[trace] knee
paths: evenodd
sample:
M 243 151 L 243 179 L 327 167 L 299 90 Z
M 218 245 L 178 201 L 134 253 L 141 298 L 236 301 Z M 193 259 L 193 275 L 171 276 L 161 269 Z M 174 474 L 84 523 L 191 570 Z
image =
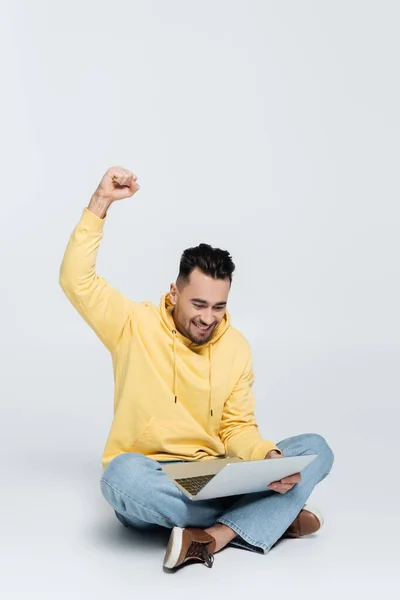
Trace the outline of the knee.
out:
M 331 448 L 328 444 L 325 438 L 319 434 L 312 433 L 308 434 L 305 434 L 304 437 L 307 438 L 307 445 L 311 453 L 318 455 L 319 459 L 325 463 L 327 467 L 328 472 L 332 467 L 334 460 L 334 454 Z
M 126 452 L 118 455 L 108 464 L 102 475 L 101 481 L 118 488 L 124 487 L 131 481 L 137 481 L 146 476 L 146 473 L 152 466 L 153 461 L 142 454 L 130 452 Z M 154 463 L 154 467 L 156 467 L 157 463 Z
M 126 498 L 141 498 L 144 492 L 145 484 L 150 470 L 159 468 L 158 463 L 138 453 L 126 452 L 115 457 L 108 465 L 104 471 L 100 481 L 100 488 L 103 496 L 117 512 L 125 512 L 125 502 Z

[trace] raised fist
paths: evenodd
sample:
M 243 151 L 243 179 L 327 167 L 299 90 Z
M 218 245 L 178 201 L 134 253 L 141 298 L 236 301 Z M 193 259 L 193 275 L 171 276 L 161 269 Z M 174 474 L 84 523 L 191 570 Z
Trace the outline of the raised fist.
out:
M 96 190 L 95 195 L 109 203 L 127 198 L 132 196 L 141 188 L 137 182 L 137 176 L 125 169 L 116 166 L 109 168 L 101 180 L 97 189 Z

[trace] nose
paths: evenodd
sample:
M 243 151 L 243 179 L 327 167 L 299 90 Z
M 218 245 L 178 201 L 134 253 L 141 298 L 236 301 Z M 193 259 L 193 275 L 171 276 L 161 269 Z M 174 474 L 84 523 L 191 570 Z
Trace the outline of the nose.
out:
M 202 319 L 203 324 L 208 326 L 212 324 L 214 322 L 214 318 L 211 306 L 209 309 L 204 310 L 204 311 L 201 316 L 201 321 Z

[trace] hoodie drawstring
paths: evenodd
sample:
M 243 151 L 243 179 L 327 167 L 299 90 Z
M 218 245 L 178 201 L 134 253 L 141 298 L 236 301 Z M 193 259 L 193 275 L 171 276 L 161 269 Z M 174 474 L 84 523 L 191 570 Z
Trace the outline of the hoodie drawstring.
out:
M 210 416 L 213 417 L 213 413 L 212 392 L 212 345 L 210 342 L 209 349 L 209 404 Z
M 173 360 L 174 364 L 173 383 L 173 388 L 174 400 L 176 404 L 177 402 L 177 388 L 176 390 L 177 382 L 177 374 L 176 353 L 176 330 L 172 330 L 173 338 Z
M 173 380 L 173 389 L 174 401 L 176 404 L 178 400 L 177 393 L 177 372 L 176 349 L 176 330 L 172 330 L 173 338 L 173 361 L 174 365 Z M 209 408 L 210 416 L 213 417 L 213 412 L 212 389 L 212 344 L 208 345 L 209 355 Z

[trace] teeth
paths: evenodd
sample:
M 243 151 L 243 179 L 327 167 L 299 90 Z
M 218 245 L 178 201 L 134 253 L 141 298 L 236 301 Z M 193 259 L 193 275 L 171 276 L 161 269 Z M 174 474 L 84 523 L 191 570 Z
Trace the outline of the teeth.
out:
M 206 330 L 210 327 L 208 326 L 201 326 L 198 324 L 196 324 L 197 327 L 202 330 Z

